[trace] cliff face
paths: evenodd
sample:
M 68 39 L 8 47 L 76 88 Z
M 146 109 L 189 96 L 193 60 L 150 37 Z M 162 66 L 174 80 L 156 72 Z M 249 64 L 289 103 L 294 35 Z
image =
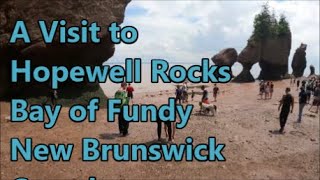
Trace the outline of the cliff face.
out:
M 2 0 L 0 3 L 0 38 L 1 46 L 0 55 L 1 59 L 0 70 L 1 74 L 0 79 L 0 95 L 1 99 L 9 99 L 13 97 L 35 97 L 41 95 L 47 95 L 49 87 L 47 82 L 45 85 L 40 83 L 30 84 L 19 83 L 15 84 L 9 83 L 10 79 L 11 60 L 14 59 L 21 61 L 28 59 L 32 60 L 32 66 L 37 66 L 41 65 L 49 68 L 54 65 L 61 65 L 69 67 L 74 66 L 90 65 L 91 66 L 100 65 L 109 58 L 113 56 L 115 49 L 109 38 L 107 27 L 113 22 L 122 23 L 124 19 L 124 12 L 129 0 L 112 0 L 108 1 L 86 0 L 61 1 L 61 0 L 40 1 L 34 0 L 27 1 L 21 0 Z M 38 20 L 44 20 L 48 23 L 54 20 L 60 20 L 64 18 L 67 22 L 67 27 L 74 26 L 79 26 L 82 19 L 87 19 L 89 24 L 96 21 L 101 28 L 98 36 L 102 39 L 100 44 L 89 43 L 85 44 L 58 44 L 58 34 L 54 37 L 56 38 L 52 44 L 44 44 L 38 25 Z M 80 96 L 84 93 L 100 90 L 98 83 L 94 84 L 76 84 L 65 82 L 59 90 L 59 96 L 63 98 L 72 98 Z M 12 31 L 17 20 L 24 20 L 32 43 L 26 44 L 20 41 L 11 45 L 8 44 Z
M 307 62 L 306 61 L 306 53 L 307 45 L 305 44 L 301 44 L 300 47 L 297 48 L 293 57 L 293 58 L 291 66 L 293 71 L 293 75 L 296 77 L 300 77 L 303 76 L 304 71 L 306 67 Z

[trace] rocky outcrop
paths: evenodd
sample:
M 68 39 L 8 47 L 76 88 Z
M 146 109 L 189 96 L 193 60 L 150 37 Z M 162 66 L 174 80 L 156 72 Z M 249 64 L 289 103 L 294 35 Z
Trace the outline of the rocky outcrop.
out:
M 309 77 L 315 75 L 315 67 L 312 65 L 310 65 L 309 69 L 310 67 L 310 73 Z
M 252 38 L 249 39 L 247 45 L 238 56 L 238 62 L 242 64 L 243 68 L 242 72 L 233 80 L 236 82 L 250 82 L 255 81 L 251 74 L 250 70 L 253 65 L 258 62 L 261 68 L 261 71 L 258 79 L 265 80 L 279 80 L 287 74 L 288 70 L 288 58 L 290 53 L 291 47 L 291 34 L 285 36 L 273 38 L 267 38 L 263 40 L 256 40 Z
M 233 48 L 227 48 L 222 50 L 211 58 L 211 59 L 215 65 L 220 66 L 230 66 L 230 67 L 236 62 L 238 54 L 236 50 Z
M 292 63 L 291 65 L 293 72 L 292 74 L 296 77 L 300 77 L 303 76 L 305 68 L 306 68 L 307 61 L 306 60 L 306 53 L 307 45 L 302 43 L 301 43 L 300 47 L 297 48 L 293 57 Z
M 288 59 L 290 54 L 291 46 L 291 34 L 288 35 L 273 39 L 274 38 L 267 39 L 261 42 L 262 47 L 261 48 L 261 54 L 259 62 L 260 68 L 261 66 L 261 71 L 259 76 L 258 79 L 265 80 L 281 80 L 288 72 Z
M 14 59 L 21 61 L 28 59 L 32 59 L 32 66 L 37 66 L 41 65 L 49 68 L 54 65 L 62 65 L 67 67 L 88 65 L 93 66 L 100 65 L 109 58 L 113 56 L 115 50 L 114 45 L 110 40 L 107 28 L 111 22 L 115 22 L 122 23 L 124 19 L 124 12 L 129 0 L 123 0 L 97 1 L 96 0 L 74 1 L 63 1 L 59 0 L 41 1 L 36 0 L 24 1 L 1 0 L 0 3 L 0 40 L 1 48 L 0 55 L 1 59 L 0 63 L 0 85 L 0 95 L 1 99 L 9 99 L 13 97 L 35 97 L 48 94 L 48 83 L 43 84 L 39 83 L 30 84 L 18 83 L 16 84 L 10 83 L 10 78 L 11 60 Z M 44 44 L 37 22 L 44 19 L 48 24 L 53 20 L 59 20 L 64 18 L 67 22 L 67 27 L 74 26 L 79 26 L 82 19 L 87 19 L 89 23 L 97 22 L 101 29 L 98 35 L 101 39 L 101 44 L 88 43 L 86 44 L 59 44 L 57 34 L 52 44 Z M 61 85 L 59 92 L 59 97 L 73 99 L 77 97 L 97 91 L 101 91 L 99 83 L 91 84 L 86 83 L 80 84 L 67 83 Z M 20 41 L 14 44 L 8 45 L 10 35 L 17 20 L 24 20 L 28 30 L 32 43 L 26 44 Z
M 250 40 L 249 40 L 247 45 L 240 53 L 237 59 L 237 61 L 241 64 L 243 68 L 241 72 L 238 76 L 233 79 L 234 82 L 251 82 L 255 81 L 255 80 L 250 71 L 253 65 L 258 62 L 260 54 L 260 49 L 256 41 Z

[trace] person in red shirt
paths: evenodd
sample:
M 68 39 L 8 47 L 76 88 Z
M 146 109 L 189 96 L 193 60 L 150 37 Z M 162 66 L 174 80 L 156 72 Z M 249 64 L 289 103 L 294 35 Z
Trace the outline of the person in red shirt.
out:
M 129 102 L 132 98 L 133 100 L 133 93 L 134 89 L 129 82 L 127 89 L 126 88 L 127 94 L 128 99 L 129 97 Z

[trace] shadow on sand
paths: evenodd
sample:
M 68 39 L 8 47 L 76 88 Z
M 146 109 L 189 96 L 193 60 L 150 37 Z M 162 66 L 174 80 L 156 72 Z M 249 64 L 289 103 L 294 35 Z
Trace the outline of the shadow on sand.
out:
M 198 116 L 210 117 L 214 117 L 216 115 L 202 113 L 198 112 L 194 113 L 191 115 Z M 215 111 L 215 113 L 216 113 L 216 112 Z
M 269 130 L 269 133 L 276 135 L 282 135 L 286 133 L 284 132 L 285 133 L 280 133 L 279 130 Z
M 102 133 L 104 134 L 100 134 L 99 137 L 101 139 L 110 140 L 114 139 L 121 136 L 120 135 L 119 133 Z
M 155 144 L 162 145 L 166 145 L 167 143 L 168 142 L 164 139 L 161 139 L 161 141 L 155 140 L 149 141 L 145 143 L 144 144 L 148 147 Z

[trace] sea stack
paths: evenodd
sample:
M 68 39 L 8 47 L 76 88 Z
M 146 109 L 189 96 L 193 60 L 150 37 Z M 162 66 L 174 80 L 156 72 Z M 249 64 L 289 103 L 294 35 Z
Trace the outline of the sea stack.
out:
M 306 53 L 307 45 L 302 43 L 301 44 L 298 48 L 297 48 L 293 57 L 293 58 L 291 66 L 293 71 L 292 73 L 296 78 L 303 76 L 305 68 L 306 68 L 307 61 L 306 60 Z
M 290 53 L 291 47 L 291 33 L 290 28 L 285 16 L 283 15 L 280 16 L 279 21 L 276 18 L 275 14 L 270 14 L 268 5 L 264 5 L 260 14 L 257 14 L 254 20 L 254 30 L 246 46 L 239 55 L 238 60 L 243 66 L 243 71 L 233 80 L 236 82 L 250 82 L 254 80 L 250 72 L 252 65 L 258 62 L 261 68 L 261 71 L 259 75 L 258 79 L 263 80 L 279 80 L 283 78 L 287 75 L 288 71 L 288 58 Z

